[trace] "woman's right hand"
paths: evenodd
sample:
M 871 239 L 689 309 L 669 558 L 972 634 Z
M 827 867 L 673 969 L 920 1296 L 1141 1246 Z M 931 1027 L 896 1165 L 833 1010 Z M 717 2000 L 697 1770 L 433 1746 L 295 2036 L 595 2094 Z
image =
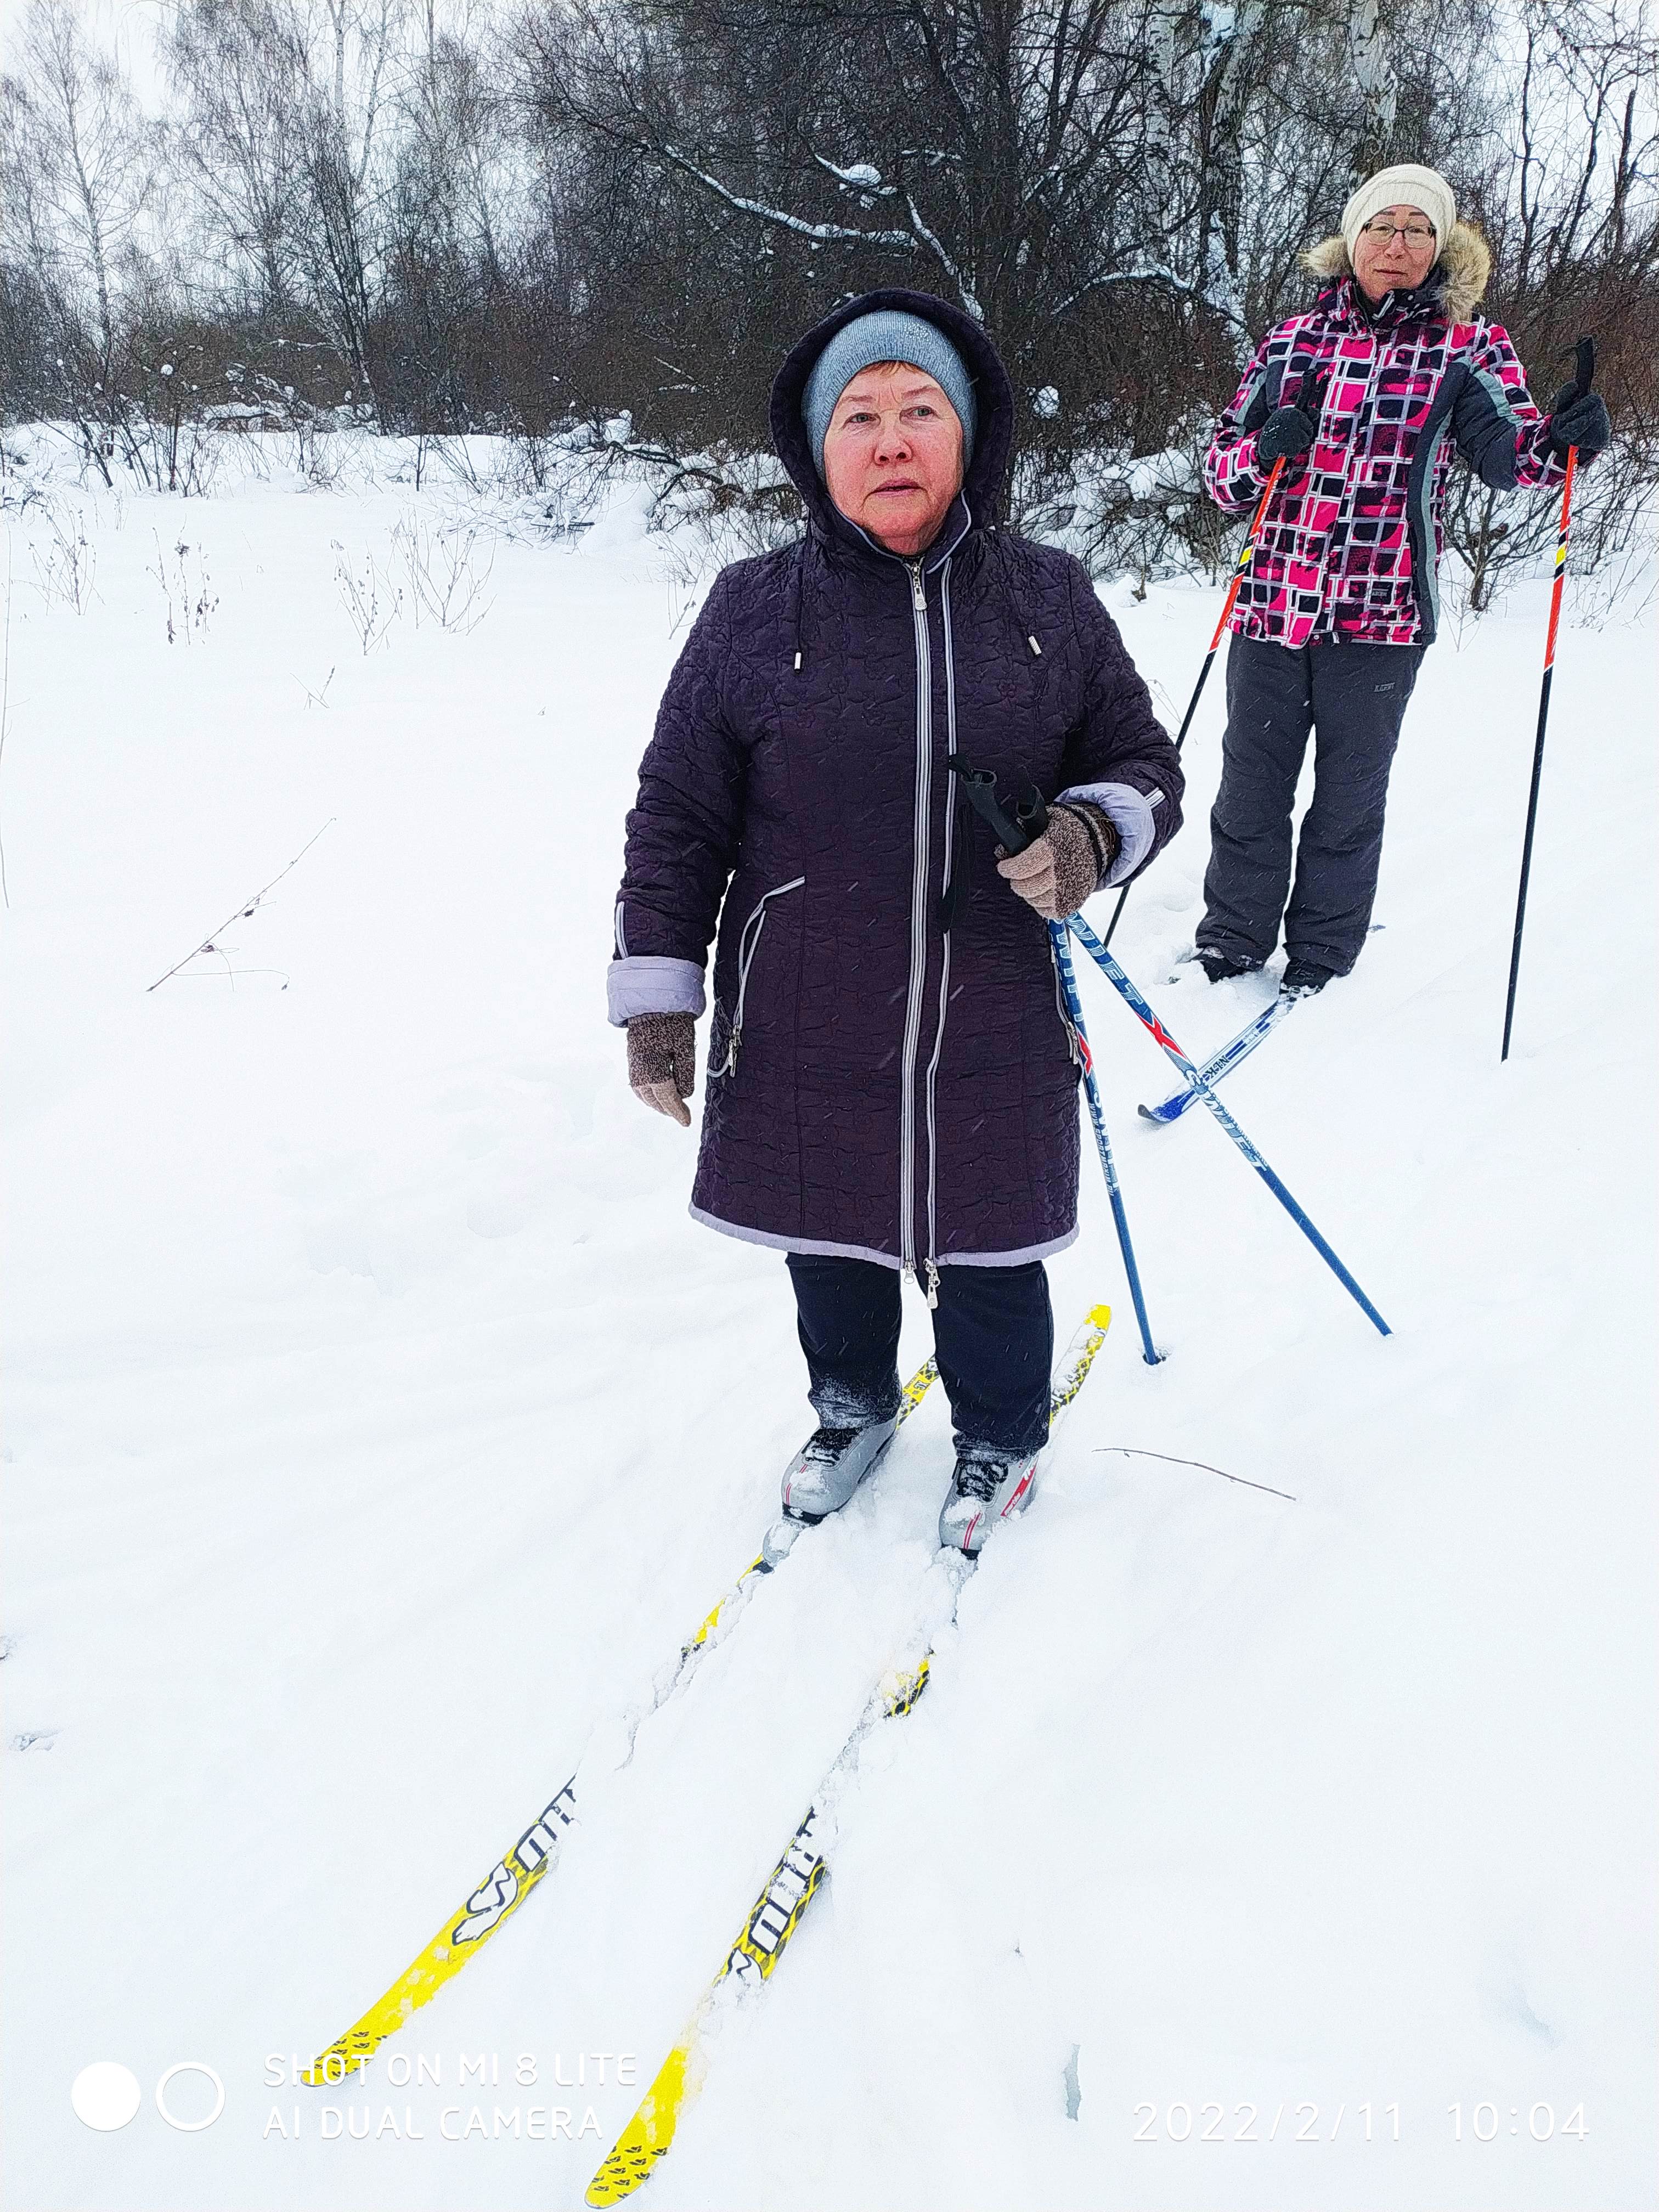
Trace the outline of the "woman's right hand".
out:
M 686 1012 L 635 1015 L 627 1024 L 629 1081 L 635 1095 L 653 1109 L 689 1127 L 691 1119 L 684 1102 L 693 1091 L 696 1069 L 695 1018 Z

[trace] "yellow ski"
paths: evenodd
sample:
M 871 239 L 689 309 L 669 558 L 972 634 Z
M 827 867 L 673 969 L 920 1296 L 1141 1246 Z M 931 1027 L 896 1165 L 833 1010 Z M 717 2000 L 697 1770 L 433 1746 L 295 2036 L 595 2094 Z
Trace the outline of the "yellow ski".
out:
M 719 2007 L 737 2002 L 770 1977 L 827 1871 L 827 1854 L 833 1843 L 836 1801 L 864 1740 L 880 1722 L 911 1711 L 927 1685 L 933 1647 L 941 1627 L 925 1632 L 920 1658 L 884 1675 L 800 1824 L 763 1887 L 723 1963 L 623 2132 L 590 2183 L 585 2202 L 593 2209 L 615 2206 L 641 2186 L 672 2147 L 680 2120 L 703 2085 L 707 2067 L 707 2026 Z M 1109 1327 L 1110 1308 L 1093 1307 L 1073 1342 L 1068 1364 L 1051 1390 L 1050 1429 L 1079 1394 Z M 949 1619 L 955 1618 L 956 1600 L 976 1562 L 956 1554 L 943 1564 L 951 1597 Z
M 769 1978 L 828 1868 L 820 1835 L 830 1783 L 845 1771 L 857 1746 L 877 1720 L 908 1711 L 925 1687 L 930 1660 L 925 1654 L 914 1671 L 885 1682 L 872 1698 L 815 1802 L 766 1883 L 722 1966 L 651 2085 L 635 2115 L 589 2186 L 586 2202 L 595 2208 L 616 2204 L 641 2186 L 671 2147 L 680 2118 L 702 2087 L 706 2069 L 705 2029 L 716 2008 L 726 2000 L 728 1979 L 735 1993 Z
M 436 1994 L 518 1909 L 556 1864 L 565 1832 L 576 1820 L 576 1776 L 573 1775 L 398 1979 L 352 2027 L 321 2052 L 300 2079 L 312 2087 L 337 2086 Z M 757 1583 L 787 1554 L 803 1524 L 781 1522 L 769 1534 L 762 1550 L 698 1626 L 654 1685 L 650 1705 L 630 1723 L 629 1737 L 643 1718 L 684 1689 L 708 1649 L 732 1624 Z M 904 1387 L 897 1418 L 901 1425 L 922 1401 L 938 1373 L 936 1361 L 931 1357 Z

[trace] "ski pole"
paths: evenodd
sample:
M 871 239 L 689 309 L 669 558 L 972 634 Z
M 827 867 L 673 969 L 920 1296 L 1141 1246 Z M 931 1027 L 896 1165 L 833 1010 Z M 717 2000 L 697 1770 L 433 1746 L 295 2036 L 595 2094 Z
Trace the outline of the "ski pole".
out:
M 1528 884 L 1570 529 L 1571 503 L 1578 448 L 1568 449 L 1553 583 L 1508 984 L 1500 1064 L 1508 1059 L 1515 1007 Z M 1590 390 L 1594 379 L 1595 349 L 1593 339 L 1585 337 L 1577 342 L 1574 397 L 1581 397 Z
M 1253 559 L 1266 512 L 1285 465 L 1285 457 L 1281 455 L 1273 465 L 1231 580 L 1221 613 L 1176 740 L 1177 754 L 1182 749 L 1243 582 Z M 1131 887 L 1126 883 L 1110 918 L 1103 943 L 1109 948 Z
M 1164 1356 L 1156 1350 L 1152 1340 L 1127 1221 L 1106 1127 L 1064 924 L 1051 921 L 1048 925 L 1056 966 L 1070 1021 L 1077 1039 L 1089 1109 L 1143 1346 L 1146 1364 L 1159 1364 Z
M 1392 1334 L 1388 1324 L 1279 1177 L 1240 1128 L 1195 1066 L 1165 1030 L 1142 994 L 1080 915 L 1073 915 L 1068 926 L 1137 1017 L 1187 1079 L 1243 1155 L 1254 1168 L 1382 1334 Z
M 1200 1072 L 1204 1085 L 1212 1085 L 1222 1079 L 1254 1051 L 1277 1024 L 1292 1011 L 1298 1001 L 1281 992 L 1263 1011 L 1206 1061 Z M 1155 1107 L 1139 1106 L 1139 1116 L 1156 1125 L 1167 1125 L 1178 1119 L 1200 1100 L 1200 1092 L 1190 1085 L 1186 1085 Z
M 1153 1344 L 1127 1217 L 1105 1123 L 1064 925 L 1052 920 L 1048 924 L 1055 967 L 1079 1049 L 1086 1097 L 1146 1364 L 1159 1364 L 1163 1358 Z M 973 768 L 952 757 L 948 767 L 962 779 L 965 796 L 1011 854 L 1023 850 L 1048 827 L 1048 810 L 1040 793 L 1028 781 L 1018 804 L 1016 818 L 1011 820 L 998 801 L 994 772 Z

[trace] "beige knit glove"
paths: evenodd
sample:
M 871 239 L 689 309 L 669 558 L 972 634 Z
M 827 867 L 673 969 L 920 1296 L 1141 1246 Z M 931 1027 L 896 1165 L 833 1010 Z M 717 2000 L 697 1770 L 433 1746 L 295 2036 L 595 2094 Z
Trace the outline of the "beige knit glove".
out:
M 629 1081 L 636 1096 L 653 1109 L 689 1127 L 691 1117 L 684 1102 L 693 1091 L 696 1069 L 695 1018 L 687 1012 L 658 1012 L 633 1017 L 627 1024 Z
M 998 860 L 998 871 L 1015 891 L 1047 920 L 1064 920 L 1075 914 L 1106 878 L 1121 845 L 1115 826 L 1103 811 L 1086 802 L 1075 800 L 1049 807 L 1048 828 L 1020 854 Z

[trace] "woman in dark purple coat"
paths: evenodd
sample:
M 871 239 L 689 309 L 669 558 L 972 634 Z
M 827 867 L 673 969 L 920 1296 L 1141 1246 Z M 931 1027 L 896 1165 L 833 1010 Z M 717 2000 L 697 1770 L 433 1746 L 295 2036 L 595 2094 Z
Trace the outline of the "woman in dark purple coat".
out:
M 811 1521 L 844 1504 L 894 1433 L 901 1276 L 925 1287 L 957 1431 L 957 1462 L 940 1539 L 974 1551 L 1001 1516 L 1026 1504 L 1046 1428 L 1053 1329 L 1042 1260 L 1075 1238 L 1079 1152 L 1078 1064 L 1057 989 L 1045 921 L 1140 871 L 1179 826 L 1182 769 L 1115 629 L 1074 558 L 1006 533 L 996 520 L 1013 428 L 1007 374 L 980 325 L 935 297 L 886 290 L 842 305 L 789 354 L 771 394 L 774 441 L 806 506 L 807 533 L 796 546 L 721 571 L 669 681 L 630 816 L 609 985 L 611 1020 L 628 1028 L 630 1084 L 645 1103 L 686 1124 L 708 944 L 716 936 L 708 1086 L 692 1213 L 711 1227 L 787 1254 L 819 1428 L 784 1474 L 785 1513 Z M 994 770 L 1006 793 L 1033 781 L 1054 807 L 1049 831 L 1015 860 L 1001 860 L 946 762 Z

